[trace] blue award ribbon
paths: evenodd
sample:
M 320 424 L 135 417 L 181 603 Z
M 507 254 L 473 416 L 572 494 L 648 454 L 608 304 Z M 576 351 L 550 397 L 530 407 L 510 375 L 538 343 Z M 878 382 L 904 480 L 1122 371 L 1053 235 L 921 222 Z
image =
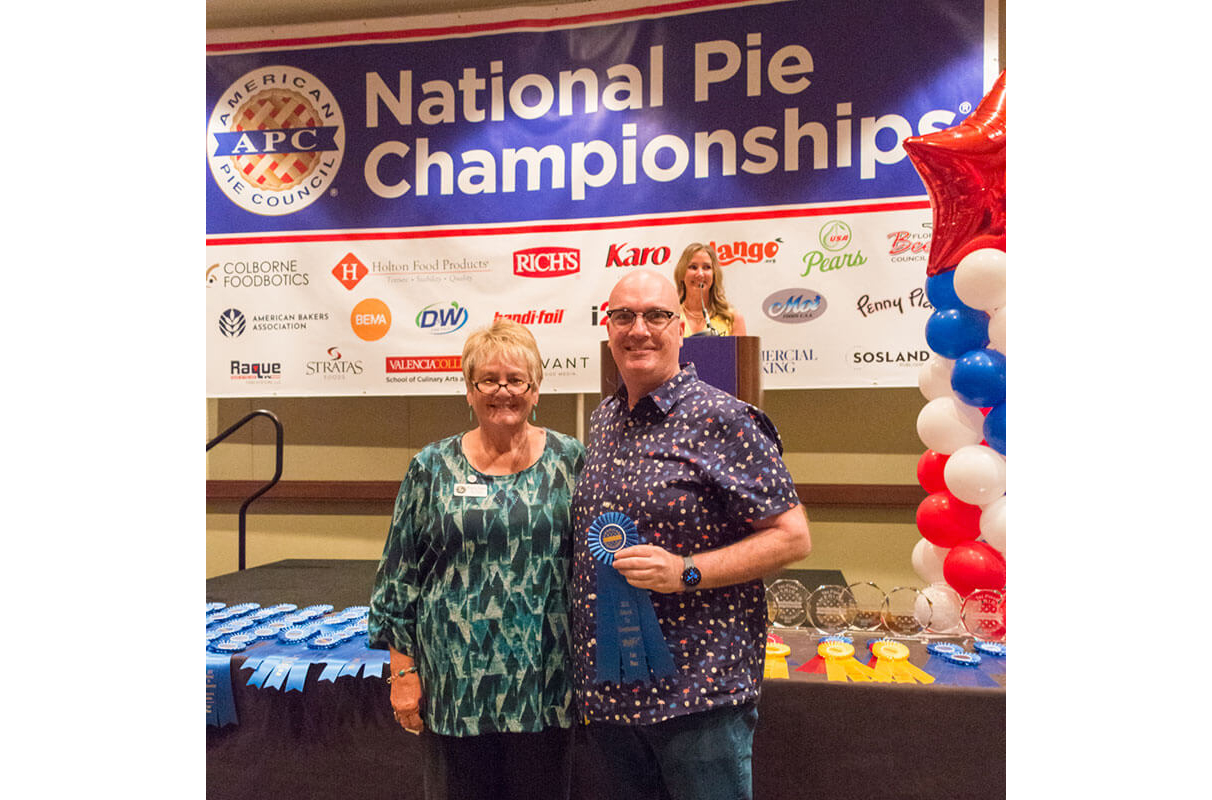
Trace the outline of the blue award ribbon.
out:
M 227 724 L 239 724 L 235 706 L 230 667 L 232 657 L 228 654 L 208 652 L 206 654 L 206 707 L 207 725 L 221 727 Z
M 614 555 L 623 548 L 640 543 L 636 524 L 621 512 L 607 512 L 594 519 L 586 533 L 586 541 L 595 561 L 596 593 L 596 682 L 648 682 L 651 678 L 674 674 L 675 667 L 657 620 L 648 591 L 631 586 L 613 566 Z

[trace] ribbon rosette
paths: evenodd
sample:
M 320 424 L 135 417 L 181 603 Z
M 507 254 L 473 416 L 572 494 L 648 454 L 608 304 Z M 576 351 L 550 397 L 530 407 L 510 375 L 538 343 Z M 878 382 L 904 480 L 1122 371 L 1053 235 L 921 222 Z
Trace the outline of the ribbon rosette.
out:
M 595 612 L 596 624 L 597 682 L 648 682 L 651 678 L 673 674 L 674 665 L 657 620 L 648 592 L 631 585 L 612 566 L 615 553 L 626 547 L 640 543 L 635 523 L 621 512 L 606 512 L 592 522 L 586 533 L 588 547 L 595 560 L 597 596 Z

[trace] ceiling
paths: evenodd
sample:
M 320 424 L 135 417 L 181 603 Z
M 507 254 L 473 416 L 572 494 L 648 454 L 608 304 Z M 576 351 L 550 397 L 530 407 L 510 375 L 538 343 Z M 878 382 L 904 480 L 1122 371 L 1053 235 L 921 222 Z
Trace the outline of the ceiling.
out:
M 413 16 L 505 7 L 551 5 L 578 5 L 586 0 L 461 0 L 255 0 L 206 0 L 206 28 L 211 29 L 275 26 L 294 24 Z

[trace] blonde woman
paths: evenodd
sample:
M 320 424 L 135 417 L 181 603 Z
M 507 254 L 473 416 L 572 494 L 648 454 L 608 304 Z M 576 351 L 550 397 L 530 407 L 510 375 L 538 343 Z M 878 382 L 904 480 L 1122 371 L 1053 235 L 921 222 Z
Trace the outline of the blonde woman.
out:
M 584 460 L 584 447 L 574 438 L 531 424 L 543 375 L 540 356 L 533 335 L 521 324 L 503 318 L 467 338 L 462 361 L 468 401 L 477 424 L 473 429 L 425 446 L 413 459 L 400 488 L 371 599 L 368 634 L 372 646 L 390 649 L 390 702 L 399 725 L 423 736 L 425 798 L 567 798 L 570 786 L 571 728 L 567 573 L 571 551 L 570 495 Z
M 710 245 L 693 243 L 685 248 L 675 268 L 674 279 L 681 303 L 681 316 L 686 325 L 685 336 L 707 333 L 742 336 L 747 334 L 744 317 L 728 302 L 724 291 L 722 270 L 716 253 Z

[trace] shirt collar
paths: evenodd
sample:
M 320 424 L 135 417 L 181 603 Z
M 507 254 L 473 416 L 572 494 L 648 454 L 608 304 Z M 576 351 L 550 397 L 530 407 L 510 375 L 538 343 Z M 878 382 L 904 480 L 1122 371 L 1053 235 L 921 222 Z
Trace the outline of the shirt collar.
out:
M 638 401 L 633 411 L 638 411 L 648 401 L 663 414 L 668 414 L 673 405 L 685 395 L 689 389 L 689 384 L 697 378 L 697 371 L 693 362 L 679 363 L 680 371 L 663 384 Z M 622 408 L 626 410 L 628 397 L 626 384 L 621 381 L 616 394 L 622 403 Z

